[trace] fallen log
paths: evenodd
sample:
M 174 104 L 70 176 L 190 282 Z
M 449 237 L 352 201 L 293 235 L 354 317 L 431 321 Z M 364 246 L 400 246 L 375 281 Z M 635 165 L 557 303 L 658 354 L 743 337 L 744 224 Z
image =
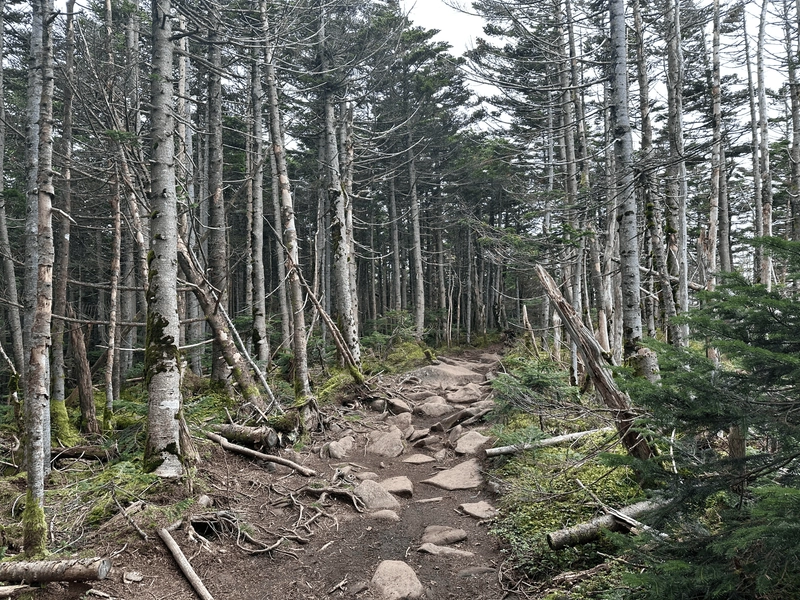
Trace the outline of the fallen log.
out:
M 316 475 L 315 471 L 284 458 L 266 454 L 232 443 L 225 438 L 217 434 L 210 432 L 206 432 L 206 436 L 210 439 L 220 444 L 224 449 L 257 459 L 275 463 L 288 467 L 307 477 L 311 477 Z
M 557 436 L 528 443 L 518 444 L 486 449 L 486 456 L 491 457 L 516 453 L 535 448 L 548 447 L 574 441 L 591 434 L 613 432 L 616 428 L 610 427 L 596 429 Z
M 110 447 L 92 446 L 55 447 L 51 449 L 51 456 L 52 460 L 65 459 L 92 459 L 102 461 L 108 461 L 118 457 L 118 447 L 115 445 Z
M 212 426 L 213 430 L 230 441 L 239 444 L 244 443 L 263 448 L 272 448 L 277 446 L 280 441 L 276 432 L 273 428 L 265 426 L 259 427 L 251 427 L 234 424 L 225 424 Z
M 157 531 L 159 536 L 167 547 L 184 575 L 201 600 L 214 600 L 212 596 L 194 570 L 186 557 L 174 539 L 166 528 L 162 528 Z
M 9 562 L 0 562 L 0 581 L 34 583 L 62 581 L 75 582 L 79 581 L 102 580 L 109 574 L 112 564 L 109 558 L 90 558 L 84 559 L 41 561 Z
M 546 534 L 546 539 L 551 549 L 558 550 L 571 546 L 583 544 L 597 539 L 603 530 L 620 531 L 630 530 L 629 524 L 623 522 L 624 519 L 611 514 L 607 514 L 587 522 Z M 623 508 L 618 511 L 623 516 L 629 518 L 635 518 L 640 515 L 665 507 L 669 502 L 661 500 L 647 500 Z

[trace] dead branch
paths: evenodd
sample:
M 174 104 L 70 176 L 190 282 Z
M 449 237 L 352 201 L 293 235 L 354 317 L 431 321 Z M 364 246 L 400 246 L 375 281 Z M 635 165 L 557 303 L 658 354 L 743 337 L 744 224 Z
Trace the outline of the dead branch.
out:
M 12 586 L 0 586 L 0 598 L 9 598 L 17 594 L 32 589 L 26 585 L 14 585 Z
M 227 439 L 235 443 L 246 443 L 257 447 L 266 448 L 272 448 L 278 445 L 278 436 L 274 429 L 266 426 L 258 427 L 249 427 L 236 424 L 218 425 L 211 426 L 213 430 Z
M 118 457 L 118 447 L 115 445 L 110 447 L 94 446 L 77 446 L 62 448 L 55 447 L 51 449 L 51 454 L 52 460 L 65 459 L 92 459 L 102 461 L 108 461 Z
M 174 539 L 166 528 L 162 528 L 157 531 L 159 536 L 167 547 L 184 575 L 201 600 L 214 600 L 212 595 L 208 591 L 202 581 L 196 573 L 178 545 Z
M 272 455 L 269 455 L 232 443 L 225 438 L 212 432 L 206 432 L 206 436 L 213 441 L 217 442 L 226 450 L 244 455 L 249 457 L 282 465 L 293 469 L 302 475 L 307 477 L 311 477 L 316 475 L 315 471 L 284 458 Z
M 492 448 L 486 450 L 486 456 L 490 457 L 518 453 L 527 450 L 537 448 L 554 446 L 563 443 L 574 441 L 591 434 L 598 433 L 605 433 L 614 431 L 614 427 L 606 427 L 591 430 L 562 435 L 536 441 L 529 443 L 518 444 L 507 446 Z

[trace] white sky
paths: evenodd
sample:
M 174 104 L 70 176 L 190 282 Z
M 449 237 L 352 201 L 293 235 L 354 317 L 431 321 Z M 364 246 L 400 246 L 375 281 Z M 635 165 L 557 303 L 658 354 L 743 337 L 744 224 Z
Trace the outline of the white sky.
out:
M 472 47 L 475 38 L 482 35 L 483 20 L 477 16 L 463 13 L 449 6 L 442 0 L 402 0 L 401 5 L 404 10 L 410 12 L 409 16 L 414 25 L 418 25 L 428 29 L 436 29 L 441 31 L 434 39 L 438 41 L 448 41 L 452 47 L 451 53 L 460 56 L 466 50 Z M 461 5 L 469 6 L 470 2 L 460 1 Z M 459 1 L 448 0 L 449 5 Z

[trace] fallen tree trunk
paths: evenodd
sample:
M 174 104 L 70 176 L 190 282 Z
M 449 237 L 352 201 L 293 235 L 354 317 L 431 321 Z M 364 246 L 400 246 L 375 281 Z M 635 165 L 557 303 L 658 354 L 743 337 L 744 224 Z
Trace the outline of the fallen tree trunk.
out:
M 626 523 L 620 518 L 613 515 L 604 515 L 587 522 L 546 534 L 546 539 L 551 549 L 558 550 L 571 546 L 583 544 L 597 539 L 603 530 L 617 531 L 630 529 L 630 525 Z M 665 507 L 669 502 L 656 500 L 647 500 L 622 508 L 618 512 L 625 517 L 632 518 Z
M 93 446 L 75 446 L 63 448 L 51 448 L 51 456 L 54 461 L 61 458 L 78 459 L 82 459 L 87 458 L 102 461 L 108 461 L 118 457 L 118 450 L 117 445 L 109 447 Z
M 234 443 L 246 443 L 254 446 L 266 448 L 272 448 L 277 446 L 280 441 L 276 432 L 273 428 L 265 426 L 259 427 L 251 427 L 234 424 L 227 424 L 225 425 L 216 425 L 212 427 L 214 431 Z
M 34 583 L 61 581 L 69 581 L 74 582 L 78 581 L 101 580 L 107 576 L 112 566 L 110 559 L 103 558 L 22 562 L 0 562 L 0 581 Z
M 200 578 L 196 573 L 180 548 L 166 528 L 162 528 L 157 531 L 159 536 L 167 547 L 184 575 L 201 600 L 214 600 L 213 597 L 207 589 Z
M 552 278 L 541 265 L 536 265 L 536 272 L 557 313 L 561 316 L 563 325 L 576 345 L 594 384 L 595 389 L 607 407 L 613 410 L 617 430 L 623 445 L 630 456 L 643 460 L 653 457 L 653 452 L 648 443 L 639 433 L 632 428 L 636 415 L 632 409 L 629 397 L 618 388 L 605 362 L 604 352 L 594 335 L 582 322 L 581 318 L 564 298 Z
M 611 432 L 615 430 L 613 427 L 607 427 L 557 436 L 528 443 L 512 445 L 486 449 L 486 456 L 490 457 L 518 453 L 529 449 L 554 446 L 563 443 L 574 441 L 591 434 Z
M 309 477 L 316 475 L 315 471 L 284 458 L 272 455 L 265 454 L 230 442 L 225 438 L 214 433 L 206 432 L 206 436 L 210 439 L 220 444 L 224 449 L 254 458 L 282 465 L 293 469 L 302 475 Z

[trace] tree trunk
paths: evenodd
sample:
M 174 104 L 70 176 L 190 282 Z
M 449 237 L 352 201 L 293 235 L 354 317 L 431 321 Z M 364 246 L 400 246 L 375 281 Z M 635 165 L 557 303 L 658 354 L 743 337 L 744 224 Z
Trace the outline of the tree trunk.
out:
M 758 129 L 758 120 L 756 108 L 756 84 L 753 79 L 752 68 L 752 61 L 750 51 L 749 36 L 747 30 L 747 12 L 742 10 L 742 29 L 744 42 L 745 58 L 748 79 L 751 145 L 752 151 L 751 156 L 754 208 L 754 236 L 758 238 L 764 236 L 762 204 L 763 198 L 762 189 L 761 162 L 759 158 Z M 760 282 L 763 247 L 757 244 L 754 248 L 753 265 L 753 278 L 754 282 Z M 762 0 L 765 7 L 767 0 Z
M 19 308 L 19 301 L 16 277 L 8 229 L 6 210 L 4 165 L 6 121 L 4 90 L 4 59 L 5 53 L 4 30 L 5 0 L 0 0 L 0 254 L 2 255 L 4 287 L 8 302 L 6 309 L 7 321 L 12 341 L 12 355 L 14 367 L 18 378 L 24 374 L 24 358 L 22 324 Z
M 69 328 L 73 359 L 75 376 L 81 414 L 81 430 L 86 433 L 98 435 L 101 431 L 96 418 L 96 408 L 94 400 L 91 369 L 88 361 L 84 334 L 81 326 L 77 323 L 70 323 Z M 66 314 L 71 318 L 76 318 L 71 306 L 66 305 Z
M 409 168 L 410 196 L 410 213 L 412 236 L 413 263 L 415 278 L 414 302 L 415 312 L 415 338 L 418 342 L 422 341 L 425 323 L 425 287 L 423 265 L 420 214 L 420 206 L 417 187 L 416 156 L 412 137 L 409 132 L 408 141 L 408 148 L 407 152 Z
M 619 206 L 619 247 L 621 274 L 623 337 L 623 351 L 626 358 L 632 356 L 637 352 L 642 336 L 640 300 L 639 249 L 638 238 L 637 205 L 634 193 L 632 136 L 628 110 L 627 53 L 627 31 L 625 19 L 625 0 L 610 0 L 611 79 L 611 126 L 614 138 L 616 178 L 615 186 L 617 202 Z
M 768 0 L 762 0 L 756 61 L 757 61 L 757 80 L 759 115 L 758 123 L 760 134 L 759 138 L 760 160 L 762 228 L 761 235 L 768 237 L 772 236 L 772 203 L 773 199 L 772 186 L 772 176 L 770 166 L 769 132 L 768 125 L 768 111 L 764 70 L 765 70 L 765 41 L 767 22 L 769 17 L 768 8 Z M 772 289 L 772 260 L 769 252 L 762 251 L 759 269 L 759 276 L 757 281 L 765 285 L 768 291 Z
M 23 519 L 25 555 L 30 557 L 42 554 L 46 548 L 47 530 L 43 512 L 44 494 L 44 478 L 49 471 L 50 455 L 49 403 L 50 395 L 49 351 L 51 344 L 51 331 L 54 251 L 52 225 L 52 211 L 54 191 L 52 154 L 53 148 L 53 93 L 54 87 L 52 25 L 53 0 L 41 0 L 33 3 L 34 15 L 31 36 L 31 49 L 36 59 L 35 66 L 42 83 L 38 100 L 38 158 L 35 190 L 36 206 L 28 209 L 37 215 L 35 236 L 36 262 L 30 267 L 35 269 L 35 302 L 31 309 L 30 352 L 26 374 L 25 393 L 27 447 L 26 457 L 28 494 Z
M 264 210 L 263 187 L 264 161 L 263 132 L 263 93 L 261 83 L 261 64 L 264 54 L 256 49 L 253 61 L 251 82 L 252 90 L 253 134 L 253 171 L 251 175 L 252 200 L 253 204 L 251 241 L 252 263 L 252 288 L 253 302 L 252 307 L 253 323 L 252 338 L 255 357 L 260 364 L 266 366 L 270 356 L 270 351 L 266 320 L 266 295 L 264 253 Z M 259 5 L 266 11 L 264 0 Z
M 180 331 L 177 297 L 178 261 L 178 225 L 174 154 L 173 81 L 173 50 L 171 12 L 171 0 L 154 0 L 152 4 L 152 27 L 153 45 L 151 85 L 151 134 L 152 144 L 151 167 L 151 248 L 149 256 L 149 278 L 147 292 L 147 330 L 145 356 L 145 376 L 149 398 L 148 407 L 148 428 L 145 453 L 146 467 L 162 477 L 177 477 L 183 474 L 180 426 L 182 405 L 178 343 Z

